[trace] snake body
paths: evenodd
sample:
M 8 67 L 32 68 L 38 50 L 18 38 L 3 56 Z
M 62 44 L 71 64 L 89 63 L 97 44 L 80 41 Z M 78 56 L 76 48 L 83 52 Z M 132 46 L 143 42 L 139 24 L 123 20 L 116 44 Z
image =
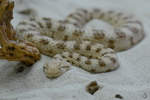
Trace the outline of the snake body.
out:
M 44 68 L 45 68 L 45 72 L 50 74 L 54 73 L 53 68 L 58 69 L 55 74 L 57 73 L 64 73 L 65 71 L 62 72 L 62 67 L 67 69 L 63 69 L 67 71 L 69 67 L 65 67 L 64 62 L 68 62 L 83 69 L 90 72 L 105 72 L 110 71 L 115 69 L 119 66 L 119 62 L 118 60 L 115 52 L 125 50 L 132 47 L 133 46 L 143 39 L 144 35 L 144 32 L 142 23 L 134 17 L 118 12 L 112 11 L 105 11 L 98 9 L 86 10 L 88 9 L 76 9 L 78 10 L 74 12 L 66 17 L 66 19 L 62 20 L 57 20 L 50 18 L 30 18 L 29 20 L 25 20 L 19 23 L 16 29 L 19 36 L 33 43 L 40 51 L 40 52 L 49 56 L 53 57 L 53 60 L 48 63 L 50 64 L 46 64 Z M 96 19 L 103 20 L 107 22 L 112 25 L 114 29 L 114 33 L 108 33 L 103 30 L 93 29 L 86 29 L 86 31 L 83 27 L 90 21 L 94 19 Z M 58 64 L 54 64 L 54 62 L 60 63 Z

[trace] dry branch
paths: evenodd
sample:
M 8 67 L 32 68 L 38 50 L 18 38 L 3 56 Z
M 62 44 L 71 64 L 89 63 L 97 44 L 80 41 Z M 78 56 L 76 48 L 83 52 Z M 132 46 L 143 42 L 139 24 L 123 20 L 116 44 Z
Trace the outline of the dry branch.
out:
M 36 62 L 36 61 L 40 59 L 40 53 L 38 49 L 31 43 L 26 41 L 24 41 L 17 39 L 15 29 L 14 31 L 12 24 L 11 26 L 11 21 L 13 18 L 13 14 L 14 2 L 10 2 L 7 0 L 0 0 L 0 42 L 1 46 L 0 51 L 0 59 L 6 59 L 10 61 L 20 61 L 25 63 L 26 64 L 32 64 Z

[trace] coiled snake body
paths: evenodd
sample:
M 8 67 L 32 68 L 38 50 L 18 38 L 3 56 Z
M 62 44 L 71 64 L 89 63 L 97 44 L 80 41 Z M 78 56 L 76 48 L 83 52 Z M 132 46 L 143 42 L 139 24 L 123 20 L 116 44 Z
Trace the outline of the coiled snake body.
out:
M 50 56 L 55 58 L 45 65 L 44 70 L 47 74 L 48 77 L 56 77 L 60 75 L 69 69 L 70 64 L 68 62 L 72 63 L 73 65 L 78 66 L 89 72 L 105 72 L 110 71 L 116 69 L 119 65 L 119 63 L 115 52 L 121 51 L 130 48 L 136 44 L 141 40 L 142 40 L 144 36 L 144 32 L 143 27 L 141 22 L 135 18 L 124 14 L 119 12 L 109 11 L 105 11 L 98 9 L 87 10 L 85 9 L 78 9 L 75 12 L 67 16 L 65 20 L 61 21 L 56 20 L 49 18 L 31 18 L 30 20 L 26 20 L 19 23 L 17 27 L 17 32 L 20 37 L 32 42 L 40 51 L 42 53 Z M 111 34 L 104 31 L 105 30 L 89 29 L 86 30 L 83 28 L 85 24 L 94 19 L 98 19 L 103 20 L 112 25 L 115 31 Z

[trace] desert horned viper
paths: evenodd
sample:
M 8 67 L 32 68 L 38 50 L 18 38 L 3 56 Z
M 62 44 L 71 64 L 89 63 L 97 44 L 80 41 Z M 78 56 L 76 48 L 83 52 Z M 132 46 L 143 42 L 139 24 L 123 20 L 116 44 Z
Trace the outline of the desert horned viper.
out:
M 144 35 L 144 31 L 142 23 L 134 17 L 120 12 L 116 12 L 112 10 L 110 11 L 105 11 L 97 8 L 89 10 L 85 9 L 78 9 L 74 12 L 66 17 L 66 19 L 62 20 L 57 20 L 50 18 L 30 18 L 29 20 L 25 20 L 19 23 L 16 29 L 20 37 L 31 42 L 39 49 L 41 53 L 53 57 L 54 59 L 44 65 L 44 71 L 48 77 L 56 77 L 62 74 L 68 70 L 71 62 L 74 66 L 78 66 L 89 72 L 105 72 L 110 71 L 116 69 L 119 65 L 119 63 L 115 52 L 121 51 L 130 48 L 136 44 L 143 39 Z M 114 31 L 110 34 L 101 29 L 100 30 L 96 29 L 85 29 L 83 28 L 87 23 L 94 19 L 102 20 L 113 26 Z

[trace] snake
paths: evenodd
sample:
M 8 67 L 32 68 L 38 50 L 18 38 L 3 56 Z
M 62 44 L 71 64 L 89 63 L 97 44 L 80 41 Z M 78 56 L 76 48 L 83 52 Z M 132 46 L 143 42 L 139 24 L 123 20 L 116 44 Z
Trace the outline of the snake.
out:
M 126 50 L 132 47 L 141 41 L 145 36 L 142 22 L 137 18 L 128 14 L 111 10 L 106 10 L 98 8 L 86 9 L 82 8 L 78 8 L 73 12 L 68 15 L 64 20 L 57 20 L 53 18 L 47 17 L 33 17 L 22 21 L 18 24 L 16 28 L 17 34 L 19 38 L 24 39 L 33 43 L 39 50 L 43 54 L 51 57 L 53 59 L 45 63 L 43 69 L 47 77 L 57 77 L 61 75 L 65 72 L 69 70 L 71 65 L 77 66 L 89 72 L 94 73 L 108 72 L 116 69 L 120 66 L 118 58 L 116 53 L 122 51 Z M 94 19 L 100 20 L 104 21 L 109 24 L 113 27 L 113 32 L 107 32 L 102 29 L 86 28 L 85 30 L 84 26 Z

